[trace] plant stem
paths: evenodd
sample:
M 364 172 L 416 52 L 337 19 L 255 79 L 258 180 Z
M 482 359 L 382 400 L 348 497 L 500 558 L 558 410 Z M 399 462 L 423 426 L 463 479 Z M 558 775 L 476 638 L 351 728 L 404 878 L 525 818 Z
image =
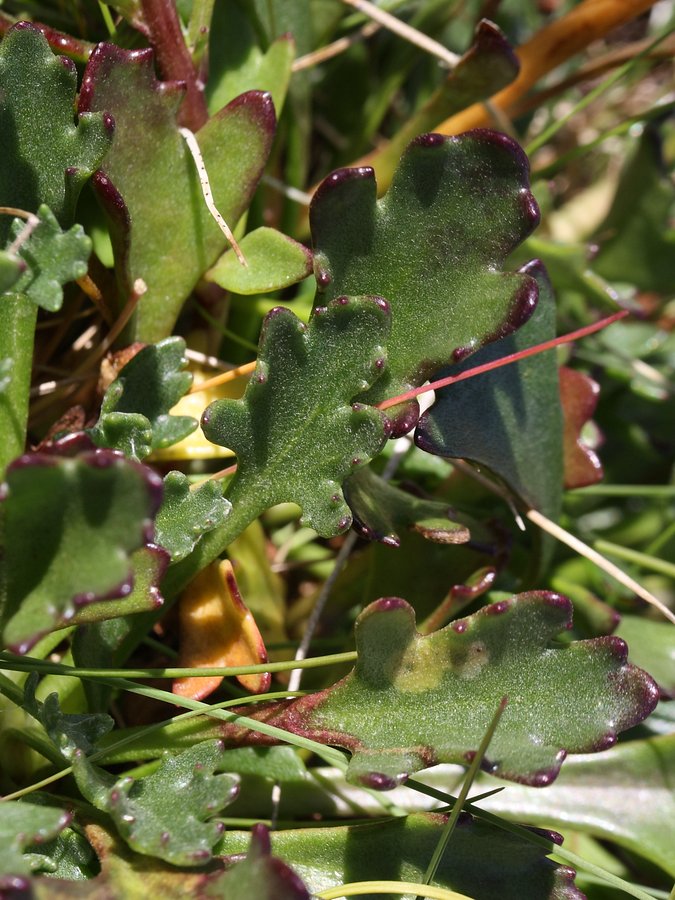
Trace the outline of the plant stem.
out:
M 2 476 L 9 462 L 23 453 L 25 446 L 33 352 L 34 335 L 37 317 L 37 307 L 23 294 L 9 293 L 4 295 L 0 304 L 0 365 L 4 364 L 9 368 L 5 374 L 0 368 L 0 415 L 0 476 Z
M 600 539 L 594 542 L 593 548 L 603 555 L 612 555 L 626 561 L 666 576 L 675 580 L 675 565 L 665 560 L 637 551 L 616 544 L 605 540 Z
M 207 122 L 208 114 L 204 94 L 204 85 L 200 80 L 188 49 L 183 38 L 181 26 L 175 4 L 172 0 L 140 0 L 144 18 L 162 75 L 166 80 L 183 81 L 186 86 L 185 99 L 179 112 L 179 123 L 196 133 Z

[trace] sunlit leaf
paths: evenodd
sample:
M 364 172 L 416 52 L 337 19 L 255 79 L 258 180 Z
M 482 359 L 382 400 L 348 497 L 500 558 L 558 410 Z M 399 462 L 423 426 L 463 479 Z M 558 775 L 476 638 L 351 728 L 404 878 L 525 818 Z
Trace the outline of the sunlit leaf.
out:
M 272 228 L 261 227 L 247 234 L 239 243 L 241 250 L 247 260 L 247 266 L 243 266 L 232 249 L 227 251 L 205 277 L 226 290 L 245 295 L 281 290 L 302 280 L 312 273 L 312 254 L 306 247 Z

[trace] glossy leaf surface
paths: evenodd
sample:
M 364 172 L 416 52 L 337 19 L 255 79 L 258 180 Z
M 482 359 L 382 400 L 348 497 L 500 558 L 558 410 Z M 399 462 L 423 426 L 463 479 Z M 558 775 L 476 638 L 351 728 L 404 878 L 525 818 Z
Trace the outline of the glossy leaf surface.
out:
M 418 814 L 374 824 L 300 829 L 274 832 L 274 849 L 315 892 L 348 882 L 366 880 L 398 880 L 421 882 L 439 838 L 447 816 Z M 525 896 L 534 900 L 581 900 L 582 894 L 574 887 L 574 871 L 549 861 L 543 850 L 467 815 L 462 815 L 432 883 L 479 900 L 521 900 Z M 223 838 L 224 852 L 231 852 L 248 838 L 240 833 L 228 833 Z M 362 895 L 375 900 L 376 894 L 369 893 Z
M 152 50 L 129 51 L 103 43 L 92 54 L 85 73 L 80 99 L 80 110 L 106 110 L 113 114 L 116 124 L 114 143 L 94 183 L 111 220 L 117 262 L 122 268 L 121 299 L 126 300 L 136 279 L 142 278 L 148 288 L 138 306 L 137 338 L 155 342 L 170 334 L 183 302 L 198 280 L 226 248 L 227 241 L 205 206 L 194 162 L 177 127 L 176 114 L 183 92 L 176 82 L 159 83 L 154 76 Z M 275 115 L 269 95 L 250 91 L 213 116 L 197 135 L 217 208 L 232 229 L 248 204 L 262 172 L 275 130 Z
M 566 598 L 548 592 L 533 592 L 496 603 L 425 637 L 416 632 L 414 611 L 405 601 L 395 598 L 378 600 L 361 613 L 355 629 L 359 658 L 354 671 L 331 688 L 293 703 L 275 722 L 352 751 L 348 777 L 373 788 L 388 789 L 403 781 L 410 773 L 438 762 L 470 762 L 503 696 L 510 700 L 490 745 L 484 767 L 494 775 L 541 787 L 554 781 L 567 754 L 603 749 L 615 743 L 617 733 L 644 719 L 656 705 L 659 690 L 648 674 L 626 663 L 626 643 L 610 636 L 556 647 L 554 637 L 571 626 L 571 604 Z
M 418 138 L 407 148 L 385 198 L 377 202 L 375 178 L 370 168 L 342 169 L 329 176 L 317 190 L 310 211 L 320 303 L 343 294 L 377 293 L 385 297 L 392 307 L 392 332 L 387 345 L 390 361 L 387 372 L 366 398 L 375 403 L 421 384 L 440 368 L 513 331 L 529 317 L 537 300 L 537 283 L 530 275 L 502 272 L 503 260 L 537 225 L 540 213 L 529 190 L 529 163 L 518 145 L 500 132 L 478 131 L 451 138 L 431 134 Z M 398 411 L 398 431 L 404 433 L 417 421 L 417 403 Z
M 81 115 L 76 126 L 73 109 L 77 87 L 77 73 L 74 63 L 53 54 L 44 35 L 29 23 L 22 22 L 7 33 L 0 46 L 0 157 L 3 162 L 0 172 L 0 204 L 35 213 L 41 203 L 48 206 L 62 225 L 70 223 L 78 195 L 83 185 L 100 163 L 110 143 L 113 124 L 109 116 L 100 113 Z M 4 244 L 12 220 L 3 214 L 0 218 L 0 244 Z
M 650 860 L 675 877 L 675 861 L 672 850 L 672 824 L 675 819 L 675 789 L 672 778 L 675 762 L 675 734 L 625 742 L 603 753 L 571 758 L 564 767 L 559 778 L 551 788 L 541 792 L 517 785 L 482 802 L 488 810 L 515 820 L 542 823 L 563 829 L 571 828 L 618 844 Z
M 245 295 L 281 290 L 306 278 L 312 271 L 312 254 L 306 247 L 273 228 L 261 227 L 247 234 L 239 243 L 248 265 L 244 267 L 236 256 L 233 250 L 228 250 L 207 274 L 207 279 L 214 282 L 226 290 Z
M 528 507 L 534 507 L 555 521 L 560 513 L 563 483 L 563 422 L 560 403 L 556 355 L 553 349 L 438 390 L 434 406 L 422 416 L 415 434 L 416 443 L 427 452 L 448 457 L 465 458 L 492 469 Z M 531 318 L 515 333 L 480 350 L 465 363 L 444 371 L 446 375 L 458 374 L 466 369 L 496 360 L 555 337 L 555 299 L 546 272 L 540 264 L 532 263 L 524 269 L 539 284 L 539 302 Z
M 24 652 L 42 634 L 66 624 L 80 608 L 99 600 L 127 597 L 133 589 L 131 554 L 148 543 L 148 533 L 161 498 L 161 481 L 154 473 L 109 451 L 92 451 L 70 459 L 40 454 L 26 454 L 8 468 L 4 505 L 6 528 L 7 605 L 4 632 L 4 643 Z
M 256 369 L 241 400 L 218 400 L 205 411 L 201 424 L 208 440 L 229 447 L 237 453 L 237 472 L 227 495 L 234 505 L 256 503 L 259 511 L 288 500 L 302 506 L 304 521 L 323 536 L 331 536 L 348 529 L 352 517 L 342 495 L 342 482 L 353 470 L 369 461 L 381 448 L 386 438 L 383 415 L 376 410 L 362 404 L 351 404 L 355 395 L 367 389 L 377 379 L 386 359 L 383 347 L 389 328 L 389 311 L 386 302 L 376 297 L 341 298 L 316 311 L 307 327 L 289 310 L 278 307 L 265 317 Z
M 89 763 L 80 750 L 73 757 L 73 772 L 81 791 L 92 804 L 111 815 L 120 834 L 136 852 L 157 857 L 175 865 L 200 866 L 211 860 L 213 846 L 222 833 L 222 826 L 211 819 L 235 797 L 238 787 L 237 779 L 229 775 L 213 775 L 222 755 L 222 744 L 218 741 L 208 741 L 197 745 L 176 756 L 166 758 L 153 774 L 136 779 L 128 775 L 118 780 Z

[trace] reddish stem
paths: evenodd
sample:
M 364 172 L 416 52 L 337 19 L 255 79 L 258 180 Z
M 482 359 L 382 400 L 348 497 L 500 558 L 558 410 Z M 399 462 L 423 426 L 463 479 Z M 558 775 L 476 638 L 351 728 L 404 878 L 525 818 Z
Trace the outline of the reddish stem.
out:
M 199 77 L 184 39 L 174 0 L 141 0 L 141 6 L 150 41 L 155 51 L 159 70 L 164 79 L 184 82 L 186 86 L 186 95 L 178 115 L 178 123 L 194 132 L 198 131 L 208 119 L 208 115 L 204 93 L 204 85 Z
M 562 344 L 576 340 L 598 331 L 629 315 L 629 310 L 623 310 L 590 325 L 548 341 L 509 355 L 497 360 L 471 368 L 456 375 L 452 375 L 411 390 L 395 397 L 386 400 L 378 404 L 378 408 L 384 410 L 415 398 L 420 395 L 473 377 L 492 370 L 518 361 L 522 359 L 554 348 Z

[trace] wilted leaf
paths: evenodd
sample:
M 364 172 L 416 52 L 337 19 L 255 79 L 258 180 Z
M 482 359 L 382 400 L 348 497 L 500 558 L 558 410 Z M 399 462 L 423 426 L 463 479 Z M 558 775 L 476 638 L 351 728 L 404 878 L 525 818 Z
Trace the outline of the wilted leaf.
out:
M 434 406 L 421 417 L 415 436 L 416 443 L 427 452 L 447 457 L 465 458 L 487 467 L 497 474 L 527 506 L 536 508 L 555 521 L 559 517 L 563 487 L 563 423 L 559 395 L 558 370 L 554 349 L 440 389 Z M 555 337 L 555 298 L 545 270 L 536 261 L 522 270 L 537 280 L 539 287 L 539 300 L 534 314 L 517 332 L 480 350 L 465 363 L 444 371 L 448 375 L 458 374 L 467 369 L 497 360 Z
M 284 830 L 274 832 L 274 849 L 315 893 L 347 882 L 381 880 L 420 882 L 437 845 L 447 817 L 442 815 L 415 814 L 375 824 Z M 582 895 L 574 885 L 574 871 L 546 859 L 545 850 L 463 813 L 431 884 L 481 900 L 582 900 Z M 233 853 L 245 844 L 248 835 L 229 831 L 223 838 L 223 852 Z M 376 894 L 366 892 L 365 897 L 376 899 Z M 551 852 L 555 851 L 555 841 L 551 840 Z
M 222 743 L 216 740 L 200 743 L 178 755 L 165 758 L 153 774 L 138 779 L 128 776 L 118 779 L 90 764 L 80 750 L 73 758 L 73 773 L 84 796 L 95 806 L 111 816 L 120 835 L 137 852 L 157 857 L 175 865 L 200 866 L 211 860 L 213 847 L 224 829 L 213 817 L 236 796 L 239 781 L 232 775 L 212 775 L 222 756 Z
M 525 821 L 584 832 L 618 844 L 653 862 L 675 877 L 675 859 L 673 855 L 672 824 L 675 819 L 675 791 L 671 775 L 675 766 L 675 734 L 646 739 L 623 742 L 604 753 L 570 758 L 556 783 L 542 793 L 527 787 L 514 786 L 480 803 L 490 811 L 518 821 Z
M 111 117 L 102 113 L 81 115 L 76 126 L 73 109 L 77 87 L 77 73 L 74 63 L 53 54 L 44 35 L 29 23 L 21 22 L 8 31 L 0 47 L 0 204 L 35 213 L 42 203 L 48 206 L 62 225 L 72 220 L 76 201 L 82 186 L 101 162 L 110 143 L 113 124 Z M 0 244 L 4 245 L 12 219 L 0 215 Z
M 224 896 L 257 898 L 257 900 L 310 900 L 310 893 L 295 872 L 282 860 L 272 855 L 269 832 L 266 826 L 259 824 L 253 827 L 248 852 L 244 860 L 236 863 L 221 879 Z
M 205 277 L 226 290 L 245 295 L 281 290 L 302 280 L 312 273 L 312 254 L 306 247 L 275 229 L 262 227 L 247 234 L 239 243 L 248 265 L 244 267 L 231 249 L 227 251 Z
M 178 337 L 171 337 L 142 348 L 123 368 L 114 382 L 108 387 L 102 403 L 100 420 L 90 433 L 94 441 L 100 446 L 109 446 L 125 451 L 133 458 L 141 460 L 152 450 L 169 446 L 181 440 L 197 428 L 198 422 L 191 417 L 171 415 L 170 411 L 191 386 L 193 377 L 186 370 L 185 341 Z
M 179 663 L 181 667 L 202 668 L 256 665 L 267 662 L 267 655 L 263 641 L 254 619 L 244 603 L 238 589 L 231 562 L 212 563 L 196 576 L 181 597 L 179 609 L 180 623 L 180 648 Z M 223 679 L 219 676 L 209 677 L 194 676 L 176 679 L 173 684 L 173 693 L 195 699 L 202 699 L 217 689 Z M 259 694 L 269 689 L 271 678 L 269 672 L 251 675 L 241 675 L 236 678 L 245 688 Z
M 178 82 L 159 83 L 155 80 L 152 50 L 128 51 L 106 43 L 98 45 L 86 67 L 79 108 L 110 111 L 116 120 L 114 143 L 94 184 L 111 220 L 117 267 L 122 271 L 121 298 L 126 300 L 136 279 L 142 278 L 148 289 L 139 302 L 136 328 L 138 340 L 157 341 L 170 334 L 182 304 L 204 272 L 214 263 L 226 247 L 226 239 L 204 204 L 195 164 L 177 127 L 175 117 L 184 93 Z M 197 135 L 217 207 L 232 229 L 247 207 L 265 165 L 276 126 L 270 95 L 250 91 L 213 116 Z
M 387 298 L 392 308 L 392 332 L 387 344 L 389 363 L 388 370 L 364 399 L 375 403 L 419 385 L 450 361 L 460 361 L 480 346 L 508 335 L 527 320 L 537 301 L 537 283 L 529 274 L 501 272 L 505 257 L 535 228 L 540 216 L 529 187 L 527 159 L 519 146 L 504 134 L 477 130 L 452 139 L 432 134 L 415 139 L 405 152 L 387 195 L 378 202 L 372 169 L 341 169 L 328 177 L 316 191 L 310 212 L 320 304 L 336 296 L 375 293 Z M 396 432 L 404 433 L 417 422 L 419 408 L 415 401 L 395 410 Z
M 52 840 L 70 823 L 72 816 L 63 810 L 24 802 L 9 801 L 2 803 L 2 816 L 0 816 L 0 892 L 18 890 L 26 887 L 26 880 L 20 876 L 29 875 L 31 870 L 28 859 L 24 858 L 23 851 L 34 845 L 40 845 Z
M 362 612 L 356 624 L 357 666 L 346 678 L 322 692 L 294 701 L 276 717 L 265 719 L 293 731 L 350 749 L 352 756 L 347 777 L 375 788 L 388 789 L 403 781 L 411 773 L 439 762 L 470 762 L 503 696 L 510 699 L 483 764 L 490 773 L 534 786 L 545 786 L 554 780 L 567 753 L 598 751 L 614 744 L 617 733 L 644 719 L 656 705 L 659 689 L 646 673 L 626 663 L 627 649 L 623 640 L 608 636 L 557 647 L 552 641 L 561 630 L 571 627 L 571 604 L 566 598 L 548 592 L 533 592 L 496 603 L 425 637 L 416 632 L 414 610 L 404 601 L 396 598 L 380 599 Z
M 397 531 L 404 528 L 413 529 L 429 540 L 439 543 L 458 544 L 467 542 L 470 537 L 469 529 L 463 524 L 453 521 L 454 511 L 446 504 L 417 497 L 386 482 L 367 466 L 347 478 L 344 486 L 345 496 L 354 516 L 354 527 L 362 536 L 396 547 L 400 547 L 400 539 Z
M 87 274 L 88 260 L 91 250 L 91 241 L 80 225 L 74 225 L 68 232 L 63 232 L 50 209 L 42 204 L 38 210 L 40 222 L 30 236 L 17 251 L 27 268 L 13 287 L 13 291 L 23 293 L 36 305 L 52 312 L 59 310 L 63 300 L 63 285 Z M 10 238 L 15 239 L 23 229 L 26 223 L 21 219 L 15 219 L 10 230 Z
M 251 519 L 268 507 L 288 500 L 302 506 L 304 522 L 326 537 L 347 530 L 352 519 L 342 494 L 342 483 L 348 474 L 371 459 L 381 448 L 386 439 L 384 417 L 376 409 L 352 402 L 353 397 L 373 384 L 386 361 L 383 346 L 389 327 L 388 305 L 375 297 L 345 298 L 334 299 L 327 307 L 316 309 L 307 327 L 288 308 L 275 308 L 265 317 L 256 369 L 241 400 L 218 400 L 205 411 L 201 424 L 207 438 L 217 444 L 228 446 L 237 453 L 237 471 L 227 495 L 235 508 L 251 509 Z
M 231 503 L 222 497 L 222 487 L 215 481 L 208 480 L 191 492 L 189 479 L 180 472 L 174 471 L 165 475 L 163 500 L 155 521 L 155 540 L 170 553 L 172 561 L 177 561 L 188 555 L 202 536 L 217 526 L 222 525 L 231 509 Z
M 597 454 L 582 439 L 582 428 L 591 419 L 596 407 L 600 388 L 596 382 L 580 371 L 563 366 L 559 369 L 560 387 L 560 397 L 562 406 L 564 427 L 563 434 L 564 483 L 566 488 L 575 488 L 584 487 L 601 481 L 603 477 L 603 469 Z
M 79 609 L 98 600 L 124 598 L 133 591 L 131 554 L 148 543 L 148 534 L 161 497 L 161 480 L 152 471 L 109 451 L 98 450 L 67 458 L 38 454 L 26 454 L 8 468 L 4 499 L 6 530 L 5 560 L 7 585 L 7 604 L 5 612 L 4 642 L 23 653 L 43 634 L 67 624 Z

